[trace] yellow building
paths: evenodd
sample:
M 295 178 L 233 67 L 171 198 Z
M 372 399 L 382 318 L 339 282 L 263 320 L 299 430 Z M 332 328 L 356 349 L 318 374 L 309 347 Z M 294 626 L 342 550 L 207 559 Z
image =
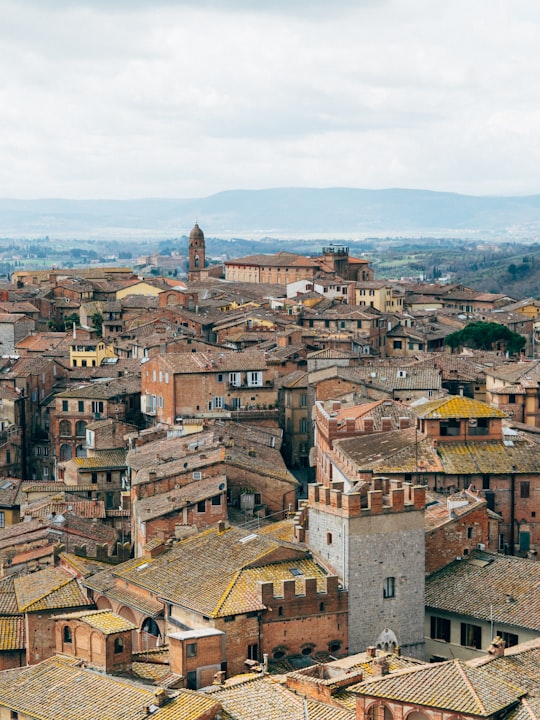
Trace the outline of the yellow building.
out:
M 70 346 L 70 367 L 99 367 L 105 358 L 116 358 L 113 345 L 109 345 L 102 339 L 96 337 L 96 331 L 83 328 L 74 328 L 72 342 Z
M 384 313 L 390 312 L 401 313 L 403 309 L 403 295 L 395 291 L 393 287 L 383 281 L 368 281 L 364 282 L 357 282 L 355 286 L 354 304 L 362 306 L 372 307 Z

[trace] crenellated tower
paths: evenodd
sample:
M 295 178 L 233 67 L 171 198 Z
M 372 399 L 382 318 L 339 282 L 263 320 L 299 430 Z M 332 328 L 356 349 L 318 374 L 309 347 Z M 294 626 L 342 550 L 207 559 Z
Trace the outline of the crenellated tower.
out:
M 406 655 L 424 658 L 424 642 L 425 529 L 424 525 L 425 487 L 375 477 L 370 483 L 361 481 L 353 485 L 342 481 L 309 485 L 309 500 L 298 514 L 297 539 L 308 544 L 320 557 L 327 561 L 342 580 L 344 588 L 348 591 L 349 653 L 365 651 L 368 646 L 377 645 L 382 649 L 392 651 L 398 645 Z

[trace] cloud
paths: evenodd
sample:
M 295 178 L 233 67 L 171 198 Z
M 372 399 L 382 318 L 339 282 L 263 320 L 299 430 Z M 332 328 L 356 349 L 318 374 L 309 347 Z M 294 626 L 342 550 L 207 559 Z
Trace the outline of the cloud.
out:
M 203 195 L 229 188 L 286 185 L 351 185 L 357 187 L 423 187 L 475 193 L 539 191 L 535 170 L 540 160 L 538 40 L 540 9 L 533 0 L 512 4 L 510 0 L 444 3 L 440 0 L 286 0 L 196 0 L 91 0 L 0 0 L 0 99 L 3 110 L 0 119 L 0 196 L 126 197 Z

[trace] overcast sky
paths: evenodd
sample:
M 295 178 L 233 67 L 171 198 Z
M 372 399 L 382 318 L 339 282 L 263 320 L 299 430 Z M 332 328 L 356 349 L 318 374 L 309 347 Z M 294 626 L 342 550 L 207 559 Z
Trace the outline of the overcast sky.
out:
M 531 0 L 0 0 L 0 197 L 130 198 L 147 197 L 200 197 L 228 189 L 253 189 L 283 186 L 383 188 L 398 187 L 444 190 L 480 195 L 540 193 L 540 2 Z

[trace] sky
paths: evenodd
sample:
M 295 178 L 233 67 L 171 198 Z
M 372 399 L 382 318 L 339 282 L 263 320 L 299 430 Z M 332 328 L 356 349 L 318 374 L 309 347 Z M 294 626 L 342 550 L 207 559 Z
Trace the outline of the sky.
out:
M 540 194 L 540 2 L 534 0 L 141 0 L 0 0 L 0 198 L 197 198 L 225 190 L 295 187 L 417 188 L 480 195 Z

